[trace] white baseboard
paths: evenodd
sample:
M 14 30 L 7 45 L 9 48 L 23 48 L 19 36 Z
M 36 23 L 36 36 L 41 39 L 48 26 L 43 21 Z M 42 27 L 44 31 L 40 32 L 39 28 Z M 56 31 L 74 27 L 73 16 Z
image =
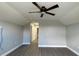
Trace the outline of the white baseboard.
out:
M 0 56 L 5 56 L 12 52 L 16 49 L 20 47 L 21 46 L 23 45 L 21 44 L 19 44 L 19 45 L 6 52 Z
M 65 45 L 38 45 L 38 47 L 68 47 Z
M 31 43 L 23 43 L 23 45 L 29 45 Z
M 73 49 L 67 46 L 67 48 L 71 50 L 73 52 L 79 56 L 79 53 L 77 52 Z

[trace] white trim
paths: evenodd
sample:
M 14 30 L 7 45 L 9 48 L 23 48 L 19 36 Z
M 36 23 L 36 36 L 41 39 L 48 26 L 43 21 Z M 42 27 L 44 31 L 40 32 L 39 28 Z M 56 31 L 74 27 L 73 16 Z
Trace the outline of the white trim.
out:
M 21 44 L 19 44 L 19 45 L 6 52 L 0 56 L 5 56 L 12 52 L 16 49 L 20 47 L 21 46 L 23 45 Z
M 79 53 L 73 49 L 67 46 L 67 48 L 71 50 L 73 52 L 79 56 Z
M 23 43 L 23 45 L 27 45 L 31 43 L 29 43 Z
M 68 47 L 65 45 L 38 45 L 38 47 Z

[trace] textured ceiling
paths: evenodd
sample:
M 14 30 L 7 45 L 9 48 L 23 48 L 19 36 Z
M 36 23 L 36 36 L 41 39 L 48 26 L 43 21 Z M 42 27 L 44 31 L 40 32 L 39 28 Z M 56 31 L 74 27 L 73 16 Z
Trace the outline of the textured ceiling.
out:
M 30 14 L 27 12 L 35 11 L 39 11 L 37 7 L 35 6 L 30 2 L 9 2 L 7 3 L 0 3 L 0 8 L 3 10 L 0 10 L 0 14 L 1 18 L 3 15 L 3 20 L 5 15 L 5 18 L 6 16 L 8 17 L 5 19 L 8 19 L 5 21 L 8 21 L 16 23 L 22 25 L 26 24 L 27 22 L 36 21 L 49 20 L 53 20 L 51 21 L 55 20 L 60 22 L 66 25 L 74 24 L 75 23 L 79 23 L 79 10 L 78 12 L 79 8 L 79 3 L 77 2 L 39 2 L 37 3 L 41 6 L 46 6 L 46 8 L 48 8 L 56 4 L 60 5 L 59 6 L 59 8 L 55 9 L 54 9 L 48 12 L 54 13 L 57 15 L 53 16 L 45 14 L 43 18 L 40 18 L 40 13 L 36 13 Z M 10 15 L 11 16 L 8 16 L 6 15 Z

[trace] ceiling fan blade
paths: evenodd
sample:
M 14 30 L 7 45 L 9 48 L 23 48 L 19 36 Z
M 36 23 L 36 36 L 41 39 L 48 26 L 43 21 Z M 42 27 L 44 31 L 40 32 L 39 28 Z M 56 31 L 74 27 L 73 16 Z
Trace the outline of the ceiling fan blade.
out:
M 32 2 L 35 6 L 41 10 L 40 6 L 35 2 Z
M 42 13 L 40 17 L 42 18 L 44 14 Z
M 48 11 L 52 9 L 58 8 L 60 6 L 57 4 L 47 9 L 46 11 Z
M 45 13 L 50 15 L 55 16 L 55 14 L 49 12 L 45 12 Z
M 40 11 L 34 11 L 36 12 L 32 11 L 34 12 L 28 12 L 31 13 L 40 13 Z

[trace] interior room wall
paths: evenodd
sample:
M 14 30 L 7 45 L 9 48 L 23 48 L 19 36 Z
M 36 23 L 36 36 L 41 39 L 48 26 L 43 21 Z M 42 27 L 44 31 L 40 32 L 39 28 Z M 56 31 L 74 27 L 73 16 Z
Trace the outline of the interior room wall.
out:
M 38 38 L 39 44 L 38 42 L 39 46 L 40 47 L 66 47 L 66 30 L 65 25 L 64 25 L 57 21 L 48 21 L 44 20 L 46 21 L 39 22 L 39 40 Z
M 31 33 L 31 28 L 30 24 L 28 24 L 24 26 L 23 39 L 23 44 L 30 44 L 32 38 Z
M 23 27 L 18 25 L 6 22 L 0 21 L 0 25 L 3 29 L 3 34 L 2 32 L 3 38 L 2 44 L 0 50 L 0 55 L 1 55 L 11 50 L 12 49 L 13 49 L 18 46 L 21 45 L 22 45 L 23 39 Z M 1 37 L 0 39 L 1 41 Z
M 79 23 L 77 24 L 75 24 L 67 26 L 67 38 L 66 41 L 67 39 L 67 44 L 68 48 L 69 48 L 74 52 L 79 55 Z

